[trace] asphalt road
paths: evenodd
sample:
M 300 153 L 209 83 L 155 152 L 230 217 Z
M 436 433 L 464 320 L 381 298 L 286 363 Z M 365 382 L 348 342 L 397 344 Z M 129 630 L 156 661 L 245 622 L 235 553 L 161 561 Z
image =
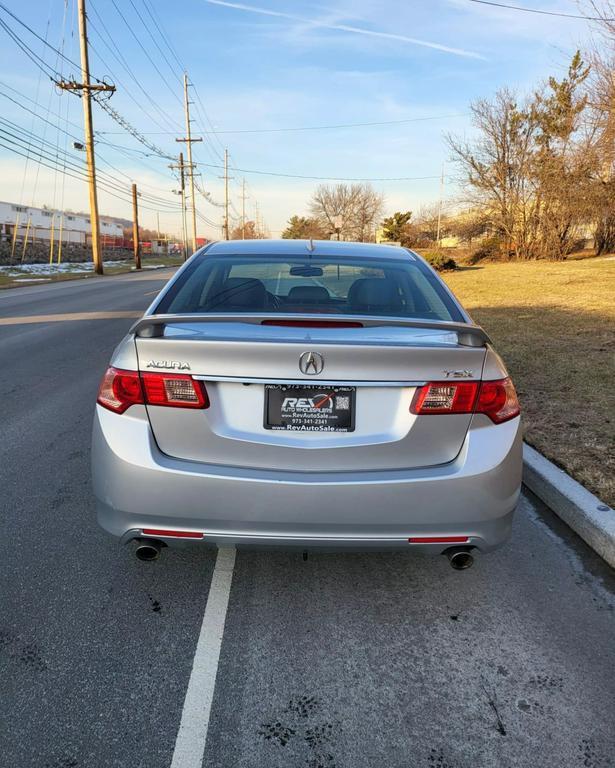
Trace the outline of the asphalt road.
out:
M 612 571 L 533 497 L 524 495 L 509 547 L 478 559 L 472 571 L 454 572 L 444 560 L 401 554 L 312 555 L 306 563 L 293 553 L 237 552 L 203 764 L 223 768 L 338 768 L 603 767 L 615 765 L 615 578 Z M 168 767 L 171 763 L 217 553 L 203 548 L 166 552 L 156 564 L 141 563 L 96 527 L 89 483 L 90 426 L 98 382 L 114 346 L 132 322 L 128 314 L 144 310 L 169 274 L 160 272 L 0 291 L 0 766 L 13 768 Z M 61 321 L 32 322 L 40 315 L 64 315 Z M 72 313 L 102 313 L 78 321 Z

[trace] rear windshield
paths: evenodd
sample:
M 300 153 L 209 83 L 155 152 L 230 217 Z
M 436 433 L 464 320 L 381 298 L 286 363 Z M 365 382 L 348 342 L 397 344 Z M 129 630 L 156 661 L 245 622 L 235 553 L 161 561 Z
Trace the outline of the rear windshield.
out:
M 246 255 L 217 257 L 204 254 L 188 267 L 158 304 L 154 312 L 171 314 L 222 313 L 342 314 L 404 317 L 448 321 L 464 321 L 461 313 L 438 279 L 429 268 L 409 254 L 407 260 L 323 257 L 299 258 Z

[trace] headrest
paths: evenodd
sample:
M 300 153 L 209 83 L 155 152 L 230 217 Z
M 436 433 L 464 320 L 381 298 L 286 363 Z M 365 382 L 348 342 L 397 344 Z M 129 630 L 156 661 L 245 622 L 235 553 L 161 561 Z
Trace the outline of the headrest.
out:
M 223 284 L 221 289 L 213 298 L 213 303 L 212 308 L 225 307 L 236 307 L 260 310 L 265 308 L 267 294 L 264 284 L 259 280 L 252 278 L 228 278 Z
M 401 306 L 401 301 L 397 284 L 390 278 L 360 278 L 353 283 L 350 288 L 348 294 L 348 303 L 351 309 L 379 309 L 398 310 Z
M 289 290 L 288 299 L 290 303 L 315 303 L 328 302 L 330 295 L 326 288 L 322 286 L 303 285 L 305 286 L 294 286 Z

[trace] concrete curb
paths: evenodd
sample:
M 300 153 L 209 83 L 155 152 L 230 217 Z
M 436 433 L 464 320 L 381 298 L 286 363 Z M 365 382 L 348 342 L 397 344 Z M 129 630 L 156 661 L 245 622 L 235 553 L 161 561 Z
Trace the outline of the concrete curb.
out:
M 524 443 L 523 450 L 523 483 L 544 502 L 598 554 L 615 569 L 615 511 L 530 446 Z

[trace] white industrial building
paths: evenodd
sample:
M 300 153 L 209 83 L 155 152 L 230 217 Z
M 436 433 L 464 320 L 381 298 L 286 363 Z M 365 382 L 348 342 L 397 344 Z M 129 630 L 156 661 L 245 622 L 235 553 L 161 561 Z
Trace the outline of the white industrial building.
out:
M 48 208 L 39 208 L 0 201 L 0 241 L 12 241 L 17 227 L 17 239 L 22 242 L 27 234 L 29 242 L 51 241 L 52 235 L 55 242 L 69 243 L 86 245 L 91 242 L 91 230 L 90 217 L 84 214 L 65 212 Z M 103 245 L 120 245 L 123 238 L 123 221 L 101 215 L 100 220 L 100 232 Z

